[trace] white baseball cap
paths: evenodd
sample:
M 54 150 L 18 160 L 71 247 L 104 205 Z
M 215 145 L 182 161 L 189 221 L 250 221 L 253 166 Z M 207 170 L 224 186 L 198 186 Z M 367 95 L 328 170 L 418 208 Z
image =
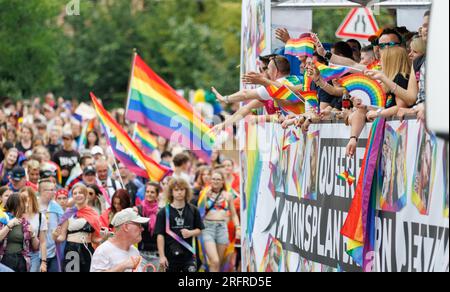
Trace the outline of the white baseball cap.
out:
M 127 208 L 117 213 L 113 218 L 110 224 L 114 227 L 118 227 L 126 223 L 132 222 L 134 223 L 143 224 L 148 223 L 150 219 L 139 216 L 137 212 L 136 212 L 131 208 Z
M 91 155 L 93 156 L 98 155 L 96 154 L 104 155 L 104 153 L 103 149 L 99 146 L 94 146 L 91 151 Z

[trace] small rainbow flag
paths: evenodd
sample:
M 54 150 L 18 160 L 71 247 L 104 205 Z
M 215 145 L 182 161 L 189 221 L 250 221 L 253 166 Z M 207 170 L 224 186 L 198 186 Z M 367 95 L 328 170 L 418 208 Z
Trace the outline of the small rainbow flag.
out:
M 315 44 L 314 40 L 310 37 L 303 37 L 305 38 L 295 39 L 291 39 L 286 43 L 285 50 L 285 54 L 287 55 L 291 55 L 299 57 L 312 57 L 314 53 L 315 48 Z
M 285 150 L 291 146 L 293 144 L 299 141 L 300 139 L 300 138 L 296 132 L 297 131 L 291 130 L 287 133 L 287 134 L 284 140 L 284 143 L 283 150 Z
M 313 81 L 310 75 L 306 73 L 305 71 L 304 76 L 303 91 L 311 91 L 311 86 Z
M 138 124 L 136 124 L 133 137 L 134 136 L 135 140 L 137 140 L 141 142 L 142 148 L 146 154 L 151 154 L 157 147 L 157 141 L 155 137 L 146 131 L 143 127 Z
M 348 183 L 350 187 L 351 186 L 352 186 L 356 179 L 349 170 L 345 170 L 345 171 L 338 175 L 337 174 L 337 178 L 343 181 Z
M 153 180 L 158 182 L 171 173 L 170 169 L 157 163 L 152 159 L 142 152 L 142 150 L 138 148 L 128 135 L 115 120 L 113 120 L 107 111 L 103 107 L 93 93 L 91 93 L 91 98 L 100 121 L 105 131 L 108 142 L 116 158 L 117 158 L 133 172 L 139 176 Z
M 305 99 L 307 105 L 308 105 L 315 110 L 313 111 L 319 112 L 320 110 L 319 101 L 317 91 L 303 91 L 305 92 L 300 92 L 301 96 Z
M 341 77 L 350 71 L 349 67 L 344 67 L 332 65 L 328 66 L 319 62 L 315 61 L 314 63 L 317 68 L 320 72 L 321 75 L 325 81 L 329 81 L 335 79 L 337 79 Z
M 382 69 L 381 64 L 379 60 L 375 60 L 375 61 L 368 65 L 367 68 L 368 70 L 372 70 L 381 71 Z
M 270 96 L 272 97 L 276 104 L 276 106 L 280 108 L 282 112 L 286 115 L 290 113 L 299 114 L 303 114 L 305 111 L 305 100 L 301 97 L 298 96 L 285 85 L 279 87 L 272 85 L 266 88 Z
M 365 93 L 369 98 L 371 102 L 367 105 L 375 106 L 380 108 L 384 108 L 386 104 L 386 94 L 383 88 L 377 81 L 373 80 L 366 76 L 358 73 L 359 74 L 352 74 L 342 78 L 340 81 L 341 85 L 346 88 L 350 95 L 354 92 L 361 91 Z

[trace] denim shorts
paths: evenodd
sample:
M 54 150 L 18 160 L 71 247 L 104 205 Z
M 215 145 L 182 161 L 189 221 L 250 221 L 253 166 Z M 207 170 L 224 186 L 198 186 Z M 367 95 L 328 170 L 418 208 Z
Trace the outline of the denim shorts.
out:
M 211 221 L 205 220 L 204 222 L 205 228 L 202 233 L 203 238 L 204 242 L 213 242 L 220 245 L 228 245 L 229 243 L 229 236 L 228 232 L 227 223 L 224 221 Z

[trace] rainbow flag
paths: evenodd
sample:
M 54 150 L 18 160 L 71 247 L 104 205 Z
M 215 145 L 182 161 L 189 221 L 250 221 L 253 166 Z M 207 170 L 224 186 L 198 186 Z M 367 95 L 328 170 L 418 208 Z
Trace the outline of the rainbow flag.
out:
M 314 53 L 315 48 L 315 44 L 314 40 L 310 37 L 303 37 L 305 38 L 295 39 L 291 39 L 286 43 L 285 48 L 285 54 L 287 55 L 291 55 L 299 57 L 312 57 Z
M 133 136 L 135 140 L 139 141 L 142 145 L 142 149 L 146 154 L 150 155 L 157 147 L 157 142 L 156 138 L 147 131 L 141 126 L 138 124 L 136 124 Z
M 343 181 L 348 183 L 350 187 L 351 186 L 352 186 L 356 179 L 349 170 L 345 170 L 345 171 L 338 175 L 337 174 L 337 178 Z
M 100 122 L 105 132 L 110 146 L 116 158 L 118 158 L 122 163 L 126 165 L 129 170 L 139 176 L 150 179 L 154 181 L 161 181 L 163 178 L 171 173 L 170 169 L 157 163 L 152 159 L 142 152 L 142 150 L 138 148 L 128 135 L 115 120 L 113 120 L 107 111 L 103 107 L 93 93 L 91 93 L 91 97 Z
M 304 74 L 303 89 L 303 91 L 311 91 L 311 86 L 313 81 L 311 77 L 311 76 L 308 75 L 306 71 Z
M 344 67 L 332 65 L 328 66 L 319 62 L 315 61 L 314 63 L 318 70 L 319 70 L 322 77 L 325 81 L 329 81 L 335 79 L 337 79 L 350 72 L 350 70 L 348 67 Z
M 380 71 L 382 70 L 381 64 L 379 60 L 377 60 L 373 62 L 367 66 L 368 71 L 369 70 L 373 70 Z
M 133 63 L 127 107 L 126 118 L 130 121 L 145 125 L 148 129 L 154 133 L 179 144 L 195 152 L 199 157 L 208 162 L 212 153 L 212 147 L 214 142 L 214 138 L 210 132 L 210 126 L 203 121 L 200 116 L 195 113 L 192 106 L 162 79 L 136 54 Z
M 368 271 L 370 266 L 369 258 L 365 255 L 374 250 L 375 223 L 376 199 L 380 175 L 378 165 L 381 155 L 382 140 L 384 139 L 385 119 L 377 119 L 373 124 L 368 140 L 361 170 L 355 194 L 351 204 L 347 218 L 341 230 L 341 234 L 348 238 L 347 248 L 347 252 L 359 266 L 363 267 L 363 271 Z
M 303 100 L 299 97 L 285 85 L 280 86 L 282 87 L 278 87 L 276 86 L 272 85 L 267 87 L 267 90 L 270 96 L 275 100 L 280 100 L 294 103 L 303 102 L 305 101 Z
M 303 114 L 305 111 L 305 102 L 302 97 L 298 96 L 285 85 L 279 87 L 273 85 L 266 87 L 266 89 L 275 102 L 275 106 L 280 108 L 281 112 L 285 115 L 292 113 L 297 114 Z
M 317 91 L 307 91 L 303 92 L 300 92 L 301 95 L 305 100 L 307 104 L 308 105 L 312 108 L 313 108 L 315 112 L 320 112 L 320 106 Z

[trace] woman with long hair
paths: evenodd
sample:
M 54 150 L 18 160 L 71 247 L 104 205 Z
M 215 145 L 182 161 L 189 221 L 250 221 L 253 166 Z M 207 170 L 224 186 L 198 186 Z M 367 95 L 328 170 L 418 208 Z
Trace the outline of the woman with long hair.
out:
M 205 188 L 206 186 L 210 184 L 211 173 L 211 169 L 207 166 L 202 166 L 197 169 L 197 170 L 195 174 L 193 192 L 193 197 L 191 201 L 192 204 L 196 206 L 198 202 L 198 200 L 201 190 Z
M 90 150 L 95 146 L 99 146 L 99 142 L 100 140 L 97 131 L 93 130 L 90 130 L 86 135 L 87 138 L 85 142 L 85 149 Z
M 200 213 L 204 221 L 205 229 L 202 234 L 208 260 L 209 268 L 211 272 L 219 272 L 224 260 L 225 251 L 230 242 L 228 233 L 227 224 L 231 219 L 236 227 L 236 239 L 240 239 L 240 227 L 239 218 L 235 208 L 233 196 L 227 191 L 226 180 L 225 176 L 222 171 L 214 170 L 211 176 L 211 186 L 204 189 L 200 195 L 199 204 Z
M 37 198 L 36 193 L 32 187 L 26 187 L 22 189 L 21 188 L 20 193 L 21 197 L 25 204 L 25 212 L 23 217 L 28 220 L 32 228 L 32 232 L 37 235 L 39 242 L 39 250 L 35 252 L 30 253 L 31 263 L 30 272 L 47 272 L 47 250 L 46 239 L 48 227 L 46 217 L 39 210 L 39 204 Z M 40 250 L 41 256 L 39 253 Z
M 34 134 L 33 129 L 30 125 L 25 124 L 21 126 L 19 141 L 20 142 L 16 143 L 16 148 L 21 152 L 25 154 L 25 153 L 33 149 Z
M 115 214 L 125 209 L 133 207 L 131 205 L 131 200 L 130 196 L 127 191 L 123 189 L 118 189 L 113 195 L 111 201 L 111 207 L 103 212 L 100 218 L 101 227 L 110 229 L 110 224 Z
M 24 217 L 25 211 L 25 204 L 19 193 L 14 193 L 9 198 L 6 204 L 6 218 L 0 218 L 0 256 L 2 264 L 17 272 L 30 272 L 30 252 L 38 250 L 39 246 L 39 241 L 34 233 L 28 220 Z
M 66 212 L 62 217 L 58 227 L 53 233 L 53 239 L 57 242 L 61 243 L 67 241 L 64 250 L 63 271 L 68 272 L 89 272 L 90 270 L 92 255 L 94 252 L 93 244 L 101 243 L 100 232 L 100 223 L 98 213 L 88 205 L 88 195 L 87 188 L 81 183 L 74 186 L 72 190 L 72 194 L 75 204 L 75 206 L 66 210 Z M 74 260 L 71 255 L 77 255 Z
M 410 76 L 410 63 L 406 49 L 399 44 L 395 46 L 388 46 L 381 49 L 381 63 L 382 71 L 379 73 L 395 84 L 395 89 L 384 82 L 382 85 L 387 95 L 386 105 L 385 109 L 381 109 L 374 111 L 369 111 L 363 106 L 359 105 L 357 110 L 349 118 L 349 122 L 352 126 L 351 135 L 352 137 L 347 146 L 347 155 L 352 156 L 355 152 L 357 144 L 357 140 L 361 133 L 365 125 L 366 119 L 373 122 L 376 118 L 381 117 L 388 118 L 396 115 L 401 108 L 408 108 L 409 106 L 404 100 L 397 95 L 397 88 L 408 88 L 408 84 Z M 386 35 L 394 34 L 389 31 L 385 31 Z M 372 78 L 372 75 L 367 75 Z
M 7 151 L 7 152 L 3 161 L 0 165 L 0 186 L 3 186 L 9 183 L 9 177 L 10 173 L 14 167 L 18 165 L 19 155 L 20 154 L 17 148 L 12 148 Z
M 91 185 L 87 185 L 88 197 L 88 205 L 94 209 L 99 215 L 99 216 L 105 211 L 106 207 L 105 208 L 106 203 L 102 193 L 100 189 L 97 185 L 93 184 Z

